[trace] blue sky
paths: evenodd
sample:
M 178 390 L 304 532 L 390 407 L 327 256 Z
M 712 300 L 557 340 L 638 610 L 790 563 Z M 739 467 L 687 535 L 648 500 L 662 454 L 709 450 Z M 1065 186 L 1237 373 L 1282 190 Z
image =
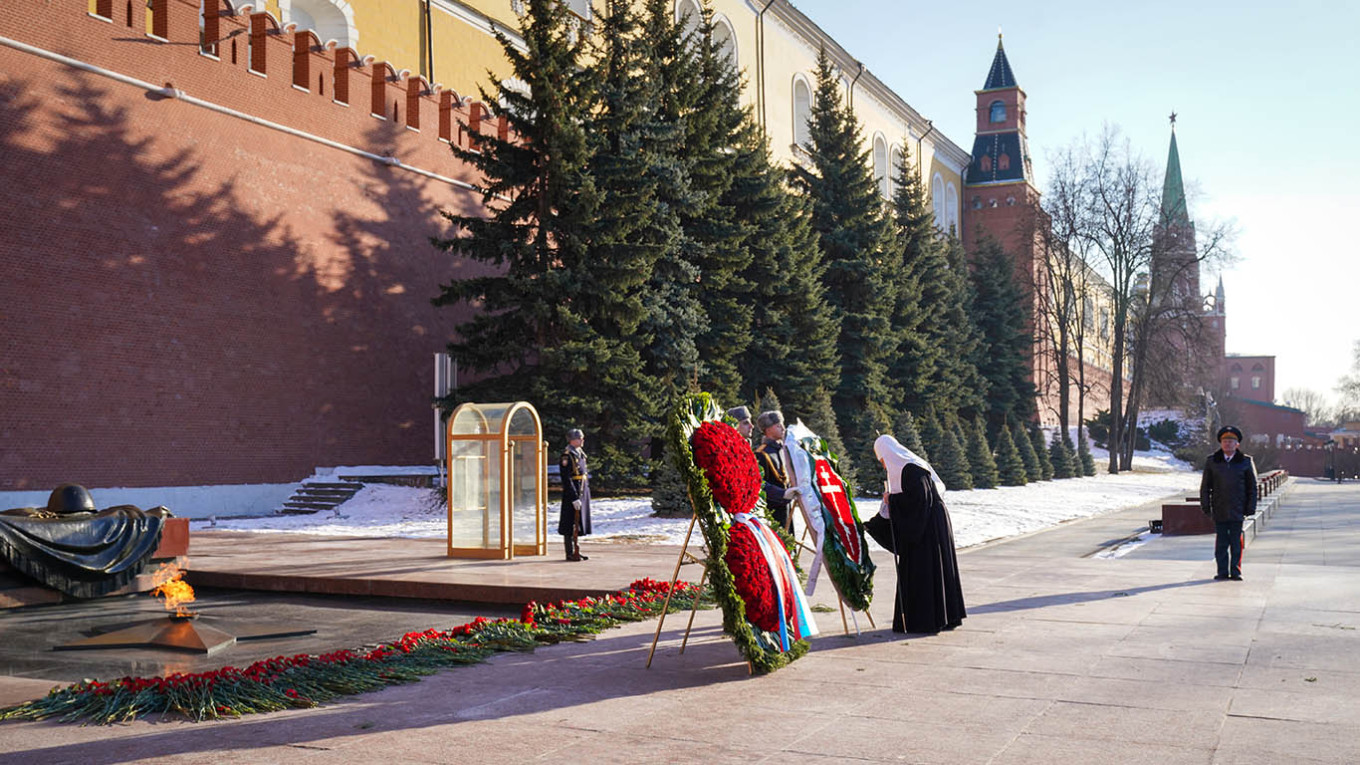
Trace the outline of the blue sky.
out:
M 1353 221 L 1360 221 L 1360 138 L 1360 69 L 1353 54 L 1360 28 L 1360 2 L 1296 3 L 1165 1 L 1110 4 L 1086 1 L 930 3 L 856 0 L 796 0 L 792 3 L 964 149 L 971 149 L 976 89 L 983 85 L 1001 27 L 1010 64 L 1027 98 L 1027 132 L 1040 189 L 1046 184 L 1049 154 L 1086 134 L 1095 138 L 1106 123 L 1117 125 L 1159 170 L 1164 167 L 1170 135 L 1167 116 L 1174 109 L 1182 170 L 1191 190 L 1191 214 L 1202 228 L 1215 221 L 1234 222 L 1236 262 L 1224 268 L 1229 352 L 1277 356 L 1276 401 L 1291 387 L 1307 387 L 1334 398 L 1336 379 L 1350 371 L 1360 320 L 1353 297 L 1360 296 L 1360 269 Z M 1204 289 L 1212 290 L 1218 274 L 1204 274 Z

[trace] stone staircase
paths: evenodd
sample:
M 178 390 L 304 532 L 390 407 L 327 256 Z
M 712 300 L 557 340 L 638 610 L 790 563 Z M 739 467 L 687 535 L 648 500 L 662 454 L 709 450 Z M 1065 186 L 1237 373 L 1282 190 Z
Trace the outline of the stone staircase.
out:
M 346 480 L 339 482 L 310 481 L 302 483 L 290 498 L 276 511 L 281 514 L 311 514 L 323 510 L 332 510 L 351 498 L 365 486 L 362 482 Z

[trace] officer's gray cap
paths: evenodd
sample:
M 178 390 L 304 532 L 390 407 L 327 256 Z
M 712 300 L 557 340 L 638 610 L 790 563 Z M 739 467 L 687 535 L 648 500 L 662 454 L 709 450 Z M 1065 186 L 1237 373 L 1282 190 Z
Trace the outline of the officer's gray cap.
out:
M 771 426 L 777 424 L 783 424 L 784 420 L 781 412 L 777 411 L 768 411 L 759 415 L 756 421 L 757 428 L 762 432 Z
M 751 415 L 749 409 L 745 406 L 739 406 L 727 410 L 726 414 L 738 422 L 747 422 L 751 420 Z
M 567 432 L 566 436 L 568 441 L 579 439 L 583 439 L 583 431 L 577 428 L 573 428 Z

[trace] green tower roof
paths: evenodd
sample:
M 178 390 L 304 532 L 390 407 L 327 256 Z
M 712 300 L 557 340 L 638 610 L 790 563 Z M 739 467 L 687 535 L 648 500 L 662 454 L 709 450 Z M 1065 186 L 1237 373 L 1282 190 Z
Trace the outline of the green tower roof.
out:
M 1188 212 L 1173 122 L 1173 126 L 1161 202 L 1161 218 L 1164 226 L 1189 226 Z

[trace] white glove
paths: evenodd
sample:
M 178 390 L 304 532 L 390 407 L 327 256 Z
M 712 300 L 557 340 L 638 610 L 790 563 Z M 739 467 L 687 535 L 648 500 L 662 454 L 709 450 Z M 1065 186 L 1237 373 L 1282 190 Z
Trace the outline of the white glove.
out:
M 582 508 L 582 503 L 580 499 L 576 499 L 578 500 L 574 500 L 572 504 L 575 510 L 580 511 Z
M 879 510 L 878 515 L 886 519 L 890 518 L 889 505 L 886 494 L 883 499 Z
M 784 500 L 792 500 L 796 496 L 800 495 L 802 492 L 800 487 L 795 486 L 789 488 L 784 491 L 783 496 Z

